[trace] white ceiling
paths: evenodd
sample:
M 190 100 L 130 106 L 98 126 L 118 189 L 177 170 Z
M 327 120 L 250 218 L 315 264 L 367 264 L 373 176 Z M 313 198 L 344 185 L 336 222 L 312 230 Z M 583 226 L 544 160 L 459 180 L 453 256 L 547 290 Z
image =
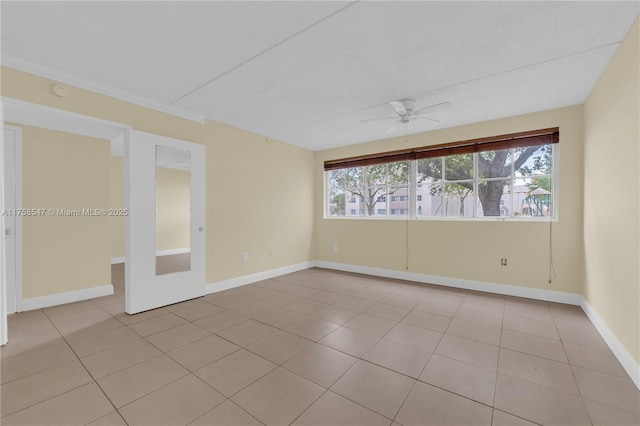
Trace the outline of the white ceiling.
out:
M 312 2 L 26 2 L 1 1 L 2 60 L 8 63 L 29 63 L 164 104 L 170 104 L 222 122 L 315 151 L 400 135 L 402 128 L 389 135 L 384 134 L 394 120 L 367 122 L 361 120 L 394 114 L 387 102 L 409 97 L 416 100 L 416 109 L 449 100 L 454 107 L 430 116 L 442 122 L 421 121 L 409 123 L 408 132 L 413 133 L 582 103 L 640 12 L 640 2 Z

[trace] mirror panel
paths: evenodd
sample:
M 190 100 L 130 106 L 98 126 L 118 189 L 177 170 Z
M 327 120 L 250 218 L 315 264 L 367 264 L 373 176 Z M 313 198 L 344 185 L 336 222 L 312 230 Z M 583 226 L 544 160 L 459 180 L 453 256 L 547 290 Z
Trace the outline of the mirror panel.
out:
M 191 152 L 159 145 L 156 148 L 156 275 L 163 275 L 191 270 L 191 247 L 190 240 L 191 218 Z

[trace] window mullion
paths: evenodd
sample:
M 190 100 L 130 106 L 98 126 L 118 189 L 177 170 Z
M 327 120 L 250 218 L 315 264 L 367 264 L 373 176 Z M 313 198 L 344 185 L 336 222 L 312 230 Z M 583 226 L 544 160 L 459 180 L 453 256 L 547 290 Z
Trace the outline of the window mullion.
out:
M 478 217 L 478 159 L 478 152 L 472 154 L 473 162 L 473 217 L 476 218 Z
M 362 207 L 363 217 L 366 216 L 367 211 L 367 196 L 369 193 L 369 191 L 368 174 L 366 166 L 363 166 L 363 196 L 361 201 L 363 205 L 362 206 L 358 206 L 358 217 L 360 212 L 360 207 Z
M 332 188 L 330 183 L 331 173 L 329 172 L 325 172 L 325 185 L 324 198 L 325 196 L 324 204 L 325 216 L 328 216 L 327 217 L 331 215 L 330 209 L 331 201 L 331 197 L 330 195 L 332 191 Z M 346 207 L 346 198 L 345 200 L 345 209 Z
M 511 200 L 510 204 L 511 204 L 509 217 L 515 217 L 515 185 L 516 181 L 515 176 L 515 151 L 510 149 L 511 161 L 511 174 L 510 178 L 511 178 L 510 192 Z
M 409 217 L 413 219 L 417 219 L 417 213 L 416 209 L 417 203 L 417 160 L 410 160 L 410 178 L 408 183 L 409 203 Z
M 445 156 L 441 157 L 441 166 L 440 197 L 441 197 L 440 202 L 440 216 L 444 217 L 445 207 L 445 160 Z

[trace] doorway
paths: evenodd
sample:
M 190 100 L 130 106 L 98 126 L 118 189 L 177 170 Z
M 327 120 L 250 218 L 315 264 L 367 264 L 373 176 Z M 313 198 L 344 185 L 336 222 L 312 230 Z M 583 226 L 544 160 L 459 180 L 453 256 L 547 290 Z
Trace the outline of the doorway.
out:
M 200 296 L 204 294 L 204 146 L 196 144 L 130 130 L 129 126 L 9 98 L 3 98 L 4 115 L 3 121 L 29 126 L 112 140 L 124 139 L 127 150 L 125 155 L 127 160 L 125 184 L 125 207 L 130 213 L 136 208 L 138 212 L 125 217 L 126 249 L 125 263 L 126 267 L 126 299 L 138 295 L 138 309 L 127 309 L 130 314 L 158 306 Z M 155 188 L 156 168 L 160 169 L 157 162 L 164 155 L 159 147 L 172 148 L 189 153 L 190 197 L 188 235 L 187 252 L 168 253 L 157 246 L 155 223 L 156 210 L 155 190 L 151 189 L 150 198 L 134 196 L 142 189 L 134 185 L 141 182 L 135 177 L 143 176 L 148 163 L 151 174 L 151 188 Z M 180 265 L 179 270 L 162 272 L 157 270 L 155 260 L 149 270 L 158 286 L 157 291 L 164 283 L 179 281 L 182 286 L 186 282 L 193 284 L 185 286 L 189 291 L 170 289 L 171 298 L 159 299 L 153 295 L 154 302 L 150 303 L 141 298 L 148 290 L 136 288 L 145 284 L 136 278 L 144 267 L 137 252 L 139 243 L 134 242 L 140 234 L 135 223 L 135 219 L 155 225 L 144 232 L 151 231 L 142 239 L 152 241 L 152 260 L 157 250 L 161 254 L 175 254 L 174 261 Z M 0 313 L 4 321 L 7 312 L 15 312 L 79 300 L 66 300 L 66 294 L 56 294 L 51 297 L 37 297 L 54 303 L 35 305 L 35 299 L 23 300 L 19 277 L 22 267 L 16 264 L 15 270 L 16 278 L 11 275 L 2 280 L 7 297 L 3 297 L 3 303 L 7 303 L 7 309 Z M 12 235 L 18 249 L 2 250 L 4 275 L 4 263 L 15 264 L 12 255 L 19 254 L 20 235 L 19 220 L 14 225 L 11 221 L 3 222 L 2 231 L 3 248 Z M 20 128 L 14 126 L 3 136 L 8 140 L 19 138 Z M 151 138 L 152 151 L 138 150 L 138 146 L 148 147 Z M 16 159 L 16 154 L 8 154 L 6 158 L 14 157 L 13 165 L 21 165 Z M 11 180 L 6 170 L 0 170 L 4 179 Z M 5 230 L 12 227 L 16 229 L 5 235 Z M 143 152 L 149 154 L 149 158 L 141 159 Z M 15 194 L 19 201 L 21 191 L 17 190 Z M 132 182 L 126 183 L 129 176 L 133 177 Z M 144 199 L 150 204 L 139 204 Z M 128 147 L 133 147 L 131 155 Z

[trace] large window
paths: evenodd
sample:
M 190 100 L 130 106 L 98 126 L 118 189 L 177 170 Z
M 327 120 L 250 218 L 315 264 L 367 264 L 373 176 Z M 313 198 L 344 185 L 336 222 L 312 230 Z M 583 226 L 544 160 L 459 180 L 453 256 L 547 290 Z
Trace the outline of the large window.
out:
M 328 172 L 328 184 L 329 188 L 327 212 L 329 216 L 387 216 L 390 208 L 404 208 L 408 213 L 410 169 L 408 161 L 378 164 L 338 169 Z M 355 200 L 356 209 L 345 210 L 344 199 Z M 402 194 L 404 201 L 396 201 L 393 194 Z
M 325 162 L 327 181 L 326 215 L 332 217 L 358 216 L 436 218 L 482 218 L 491 217 L 533 219 L 555 217 L 555 202 L 558 193 L 555 187 L 556 165 L 554 161 L 559 134 L 556 128 L 537 131 L 413 149 Z M 356 208 L 345 209 L 345 200 L 355 201 Z

